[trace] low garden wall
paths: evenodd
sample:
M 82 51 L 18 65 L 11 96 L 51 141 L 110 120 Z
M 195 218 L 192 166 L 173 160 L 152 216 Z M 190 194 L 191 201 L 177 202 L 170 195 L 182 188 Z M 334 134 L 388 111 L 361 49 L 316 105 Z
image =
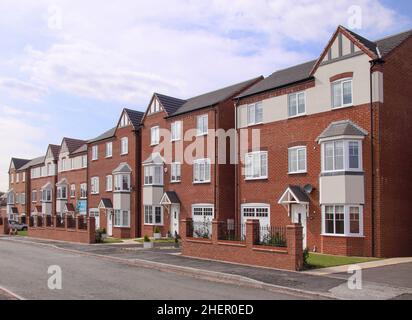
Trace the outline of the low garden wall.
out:
M 3 234 L 9 234 L 8 218 L 1 216 L 0 217 L 0 235 Z
M 181 221 L 182 255 L 186 256 L 203 258 L 250 265 L 297 271 L 303 270 L 303 239 L 302 226 L 299 224 L 293 224 L 284 228 L 284 236 L 280 233 L 272 234 L 271 239 L 266 242 L 262 240 L 262 227 L 259 226 L 259 220 L 248 220 L 244 226 L 236 228 L 234 225 L 229 228 L 221 226 L 226 224 L 218 221 L 212 221 L 211 231 L 211 235 L 209 231 L 203 236 L 196 234 L 195 235 L 192 218 Z M 231 230 L 228 234 L 227 229 Z
M 55 216 L 33 216 L 29 218 L 28 236 L 30 237 L 53 240 L 65 241 L 90 244 L 96 242 L 95 227 L 95 217 L 90 217 L 78 216 L 74 218 L 69 216 L 62 218 Z

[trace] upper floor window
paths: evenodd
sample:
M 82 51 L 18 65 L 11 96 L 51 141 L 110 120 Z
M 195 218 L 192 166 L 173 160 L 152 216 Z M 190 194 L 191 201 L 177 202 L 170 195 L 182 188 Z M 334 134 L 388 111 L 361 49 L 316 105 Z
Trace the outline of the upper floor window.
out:
M 252 125 L 261 124 L 263 121 L 263 107 L 262 102 L 258 102 L 258 103 L 248 105 L 247 109 L 248 125 Z
M 80 183 L 80 198 L 82 199 L 86 199 L 87 197 L 87 185 L 86 183 L 82 183 L 81 185 Z
M 353 105 L 353 96 L 352 83 L 352 79 L 343 79 L 345 80 L 340 80 L 333 83 L 332 84 L 332 108 L 336 108 L 345 107 Z
M 128 139 L 127 137 L 123 137 L 121 140 L 121 155 L 124 155 L 128 154 Z
M 83 155 L 81 159 L 81 164 L 82 168 L 86 168 L 87 166 L 87 155 Z
M 171 141 L 177 141 L 181 140 L 182 124 L 182 122 L 180 121 L 176 121 L 171 124 Z
M 288 113 L 289 117 L 294 117 L 306 114 L 306 105 L 305 92 L 301 92 L 297 93 L 289 94 L 288 99 Z
M 246 180 L 268 179 L 268 152 L 262 152 L 258 151 L 260 152 L 255 152 L 249 153 L 245 155 L 245 176 Z
M 144 169 L 144 184 L 147 185 L 163 185 L 163 166 L 145 166 Z
M 171 182 L 180 182 L 181 180 L 181 164 L 177 162 L 173 162 L 175 163 L 171 163 Z
M 70 187 L 70 196 L 71 198 L 75 198 L 76 196 L 76 188 L 75 184 L 71 184 Z
M 131 124 L 130 123 L 130 122 L 128 117 L 126 113 L 124 113 L 121 118 L 120 123 L 119 127 L 120 126 L 121 127 L 125 127 Z
M 306 147 L 294 147 L 289 149 L 288 154 L 289 152 L 289 173 L 305 173 L 307 170 L 307 153 L 306 155 L 307 150 Z
M 194 161 L 193 166 L 193 182 L 196 183 L 207 183 L 211 181 L 211 174 L 210 170 L 211 168 L 211 164 L 210 159 L 199 159 Z
M 52 200 L 52 190 L 50 189 L 45 189 L 43 190 L 42 191 L 42 202 L 51 202 Z
M 99 177 L 92 177 L 91 180 L 91 194 L 99 194 Z
M 151 128 L 151 144 L 152 146 L 157 145 L 160 143 L 160 130 L 159 126 L 156 126 Z
M 36 190 L 32 190 L 31 197 L 31 201 L 34 203 L 38 202 L 37 201 L 37 192 Z
M 19 183 L 20 177 L 20 173 L 16 173 L 16 183 Z
M 13 172 L 10 176 L 10 179 L 11 183 L 14 183 L 14 176 Z
M 208 133 L 208 115 L 206 114 L 197 117 L 197 134 L 198 136 L 207 135 Z
M 94 145 L 93 147 L 92 145 L 92 160 L 98 160 L 98 145 Z
M 106 191 L 108 191 L 109 192 L 113 190 L 112 184 L 113 180 L 113 179 L 112 175 L 108 175 L 107 177 L 106 175 Z
M 26 178 L 26 174 L 24 171 L 22 174 L 22 182 L 25 182 Z
M 322 143 L 323 163 L 323 167 L 322 165 L 323 172 L 346 171 L 362 171 L 362 146 L 361 141 L 357 140 L 336 140 Z
M 9 192 L 7 196 L 7 204 L 14 204 L 15 202 L 15 194 L 13 192 Z
M 157 99 L 155 98 L 152 103 L 150 109 L 150 113 L 156 113 L 160 111 L 161 109 L 160 105 Z
M 114 177 L 114 190 L 117 191 L 130 191 L 130 174 L 116 174 Z
M 57 189 L 57 199 L 67 199 L 67 186 L 58 186 Z
M 112 157 L 113 146 L 112 142 L 107 142 L 106 145 L 106 158 Z

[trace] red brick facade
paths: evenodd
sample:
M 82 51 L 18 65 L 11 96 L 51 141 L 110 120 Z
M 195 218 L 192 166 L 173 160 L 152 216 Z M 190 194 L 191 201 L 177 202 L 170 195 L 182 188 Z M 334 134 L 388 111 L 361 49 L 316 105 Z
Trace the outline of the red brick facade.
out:
M 9 183 L 10 189 L 13 189 L 14 195 L 14 204 L 7 206 L 8 213 L 12 213 L 9 211 L 13 208 L 16 208 L 17 210 L 18 218 L 20 221 L 24 213 L 26 218 L 30 214 L 29 209 L 30 208 L 29 201 L 29 184 L 30 186 L 29 172 L 26 170 L 18 170 L 10 169 L 9 174 Z M 22 194 L 25 194 L 25 199 L 24 203 L 21 203 L 21 199 L 18 201 Z M 15 176 L 14 177 L 13 184 L 11 181 L 11 175 Z M 23 181 L 23 174 L 25 174 L 25 181 Z M 17 183 L 17 174 L 19 178 Z

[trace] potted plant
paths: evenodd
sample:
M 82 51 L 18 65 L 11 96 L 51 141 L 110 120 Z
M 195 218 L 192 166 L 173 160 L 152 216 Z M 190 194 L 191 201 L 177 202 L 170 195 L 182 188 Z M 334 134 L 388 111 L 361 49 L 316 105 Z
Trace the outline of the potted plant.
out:
M 147 235 L 146 236 L 145 234 L 144 239 L 143 245 L 144 249 L 149 249 L 153 248 L 153 243 Z
M 155 240 L 161 239 L 161 232 L 160 227 L 156 226 L 154 229 L 154 233 L 153 235 Z
M 96 230 L 96 243 L 103 243 L 106 238 L 107 238 L 107 234 L 105 229 L 100 229 Z

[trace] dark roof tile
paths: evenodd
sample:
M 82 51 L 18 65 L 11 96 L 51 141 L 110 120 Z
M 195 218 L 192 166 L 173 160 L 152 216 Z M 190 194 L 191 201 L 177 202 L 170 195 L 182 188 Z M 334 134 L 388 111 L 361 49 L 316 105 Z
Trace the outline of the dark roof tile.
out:
M 125 108 L 124 110 L 127 114 L 134 128 L 137 129 L 141 126 L 141 122 L 144 115 L 144 113 L 139 111 L 129 109 Z

